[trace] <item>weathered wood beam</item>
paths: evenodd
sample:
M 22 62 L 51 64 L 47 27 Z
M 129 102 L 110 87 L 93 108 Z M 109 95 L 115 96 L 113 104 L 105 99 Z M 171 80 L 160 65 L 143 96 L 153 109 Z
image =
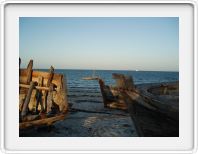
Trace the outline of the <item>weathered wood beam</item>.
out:
M 27 67 L 27 78 L 26 83 L 29 84 L 31 80 L 32 76 L 33 60 L 30 60 L 30 61 Z
M 34 89 L 42 90 L 49 91 L 51 89 L 48 87 L 35 86 Z M 19 84 L 20 87 L 25 88 L 30 88 L 30 85 L 24 84 Z
M 50 70 L 47 84 L 47 87 L 49 87 L 53 79 L 54 73 L 54 69 L 51 65 Z
M 62 115 L 58 115 L 53 117 L 42 119 L 30 121 L 25 122 L 21 122 L 19 125 L 20 130 L 21 129 L 30 127 L 35 126 L 39 126 L 43 125 L 47 124 L 45 125 L 50 125 L 56 121 L 60 120 L 64 120 L 65 116 L 65 114 L 60 114 Z
M 99 84 L 102 96 L 104 105 L 104 107 L 107 107 L 107 103 L 106 94 L 104 90 L 105 83 L 104 82 L 102 79 L 98 79 Z
M 28 111 L 28 105 L 30 101 L 33 89 L 34 89 L 35 83 L 36 82 L 31 82 L 30 85 L 30 87 L 29 87 L 27 95 L 24 102 L 21 114 L 23 120 L 24 116 L 26 116 L 26 115 Z
M 41 112 L 44 112 L 44 108 L 42 100 L 42 90 L 38 90 L 37 88 L 36 95 L 36 112 L 38 112 L 38 106 L 40 102 L 41 108 Z M 38 86 L 41 86 L 42 88 L 43 82 L 43 78 L 44 77 L 40 76 L 38 78 Z
M 52 87 L 50 87 L 53 79 L 54 72 L 54 68 L 51 66 L 50 68 L 49 75 L 47 83 L 47 87 L 49 87 L 49 90 L 50 92 Z M 45 102 L 44 100 L 45 104 L 45 111 L 47 112 L 51 111 L 51 107 L 49 104 L 50 108 L 48 106 L 48 98 L 47 100 L 48 95 L 48 91 L 45 91 L 44 94 L 44 98 Z
M 47 104 L 47 112 L 48 114 L 51 110 L 52 105 L 53 101 L 53 86 L 55 85 L 51 84 L 49 88 L 51 89 L 48 91 Z
M 118 88 L 131 89 L 135 89 L 134 81 L 133 80 L 132 76 L 129 76 L 121 74 L 113 73 L 112 75 L 113 77 L 116 81 L 116 87 Z

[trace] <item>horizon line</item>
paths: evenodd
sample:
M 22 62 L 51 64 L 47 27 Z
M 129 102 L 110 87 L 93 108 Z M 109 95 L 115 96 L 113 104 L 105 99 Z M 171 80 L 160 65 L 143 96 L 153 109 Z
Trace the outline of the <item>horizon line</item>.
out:
M 145 70 L 131 69 L 96 69 L 84 68 L 86 69 L 78 68 L 55 68 L 56 71 L 57 69 L 60 70 L 86 70 L 101 71 L 134 71 L 138 72 L 139 70 L 139 72 L 144 71 L 149 71 L 152 72 L 150 71 L 157 72 L 178 72 L 179 74 L 179 71 L 177 70 Z M 37 69 L 37 70 L 41 69 L 45 69 L 46 70 L 51 68 L 33 68 L 33 70 Z M 20 68 L 23 69 L 27 69 L 25 68 Z

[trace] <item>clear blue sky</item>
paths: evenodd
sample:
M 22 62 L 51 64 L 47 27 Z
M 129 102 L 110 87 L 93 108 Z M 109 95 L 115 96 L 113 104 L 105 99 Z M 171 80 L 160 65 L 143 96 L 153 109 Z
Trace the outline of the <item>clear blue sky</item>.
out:
M 55 68 L 70 69 L 89 69 L 134 70 L 169 71 L 179 71 L 179 17 L 92 17 L 47 17 L 20 17 L 19 22 L 19 39 L 20 43 L 19 48 L 20 56 L 22 60 L 22 67 L 26 67 L 30 59 L 34 59 L 34 68 L 49 68 L 52 64 Z

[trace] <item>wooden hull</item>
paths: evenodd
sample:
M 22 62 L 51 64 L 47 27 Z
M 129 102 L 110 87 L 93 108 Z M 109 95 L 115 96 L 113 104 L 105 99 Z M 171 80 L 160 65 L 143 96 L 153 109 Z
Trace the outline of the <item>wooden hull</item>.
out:
M 139 136 L 174 136 L 174 137 L 179 135 L 179 82 L 173 83 L 167 83 L 166 85 L 156 84 L 150 84 L 146 85 L 138 86 L 133 85 L 133 81 L 129 81 L 125 80 L 125 75 L 116 75 L 116 79 L 122 81 L 117 81 L 117 86 L 112 87 L 105 85 L 103 80 L 99 80 L 100 87 L 103 98 L 104 106 L 109 108 L 125 110 L 129 112 L 133 121 L 135 122 L 137 131 L 139 132 Z M 133 78 L 127 78 L 131 80 Z
M 53 71 L 49 72 L 34 71 L 34 70 L 29 71 L 28 68 L 26 69 L 20 69 L 19 74 L 19 127 L 20 129 L 25 128 L 36 126 L 46 125 L 50 125 L 57 121 L 62 120 L 64 119 L 68 112 L 67 90 L 64 75 L 55 73 Z

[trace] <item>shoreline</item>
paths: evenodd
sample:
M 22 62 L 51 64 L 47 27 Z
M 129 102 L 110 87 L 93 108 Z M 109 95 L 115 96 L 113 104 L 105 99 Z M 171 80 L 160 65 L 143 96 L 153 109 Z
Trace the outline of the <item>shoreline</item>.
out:
M 137 131 L 135 127 L 134 121 L 131 119 L 130 114 L 125 111 L 118 110 L 114 109 L 104 108 L 102 97 L 102 95 L 98 93 L 88 93 L 85 91 L 77 91 L 73 96 L 69 96 L 68 101 L 70 105 L 69 109 L 69 113 L 63 121 L 59 121 L 55 123 L 50 127 L 43 126 L 36 128 L 31 128 L 24 130 L 19 130 L 19 136 L 22 137 L 42 137 L 40 136 L 47 137 L 114 137 L 137 137 Z M 163 84 L 161 83 L 150 83 L 148 84 L 140 84 L 136 87 L 141 87 Z M 176 83 L 174 82 L 165 82 L 166 84 L 171 83 Z M 84 92 L 88 95 L 83 96 Z

